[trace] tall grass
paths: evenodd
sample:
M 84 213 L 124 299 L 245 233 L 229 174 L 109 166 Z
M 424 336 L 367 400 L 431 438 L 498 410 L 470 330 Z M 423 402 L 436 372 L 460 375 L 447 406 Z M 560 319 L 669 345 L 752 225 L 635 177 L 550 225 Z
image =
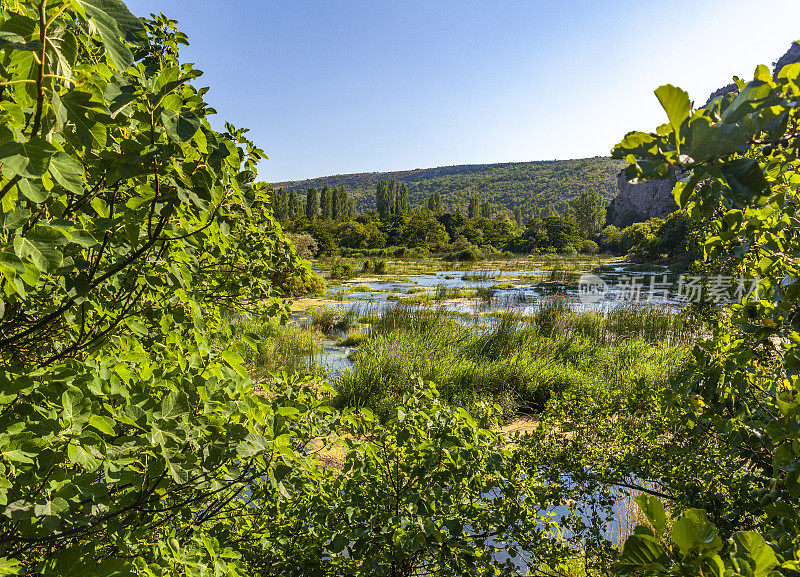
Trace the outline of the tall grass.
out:
M 613 389 L 618 392 L 663 382 L 681 366 L 687 352 L 683 346 L 655 345 L 639 337 L 598 339 L 582 330 L 559 330 L 570 316 L 559 309 L 550 309 L 532 319 L 509 313 L 499 318 L 487 329 L 460 324 L 444 311 L 398 306 L 374 316 L 367 337 L 354 357 L 353 367 L 336 375 L 334 381 L 338 394 L 336 402 L 342 406 L 366 406 L 387 415 L 418 378 L 436 383 L 444 400 L 473 409 L 478 402 L 487 401 L 499 404 L 507 416 L 541 411 L 552 394 L 568 390 Z M 592 329 L 607 321 L 595 322 Z
M 254 380 L 264 380 L 272 372 L 283 371 L 294 373 L 322 375 L 322 370 L 314 361 L 315 355 L 321 351 L 324 336 L 320 331 L 300 326 L 296 322 L 282 325 L 275 322 L 263 322 L 256 320 L 233 320 L 231 324 L 234 335 L 250 335 L 258 344 L 260 349 L 256 352 L 246 348 L 245 362 Z
M 344 331 L 355 326 L 358 315 L 357 310 L 338 307 L 320 306 L 322 307 L 312 307 L 309 311 L 310 323 L 313 328 L 325 334 L 329 334 L 335 331 Z
M 681 312 L 676 314 L 658 307 L 642 304 L 630 303 L 618 306 L 605 312 L 574 312 L 571 307 L 571 302 L 565 295 L 553 295 L 537 302 L 537 309 L 529 318 L 530 323 L 544 336 L 550 336 L 556 333 L 563 334 L 576 334 L 588 337 L 601 344 L 608 344 L 627 339 L 639 339 L 652 343 L 687 346 L 693 343 L 704 329 L 700 320 L 696 318 L 689 312 Z

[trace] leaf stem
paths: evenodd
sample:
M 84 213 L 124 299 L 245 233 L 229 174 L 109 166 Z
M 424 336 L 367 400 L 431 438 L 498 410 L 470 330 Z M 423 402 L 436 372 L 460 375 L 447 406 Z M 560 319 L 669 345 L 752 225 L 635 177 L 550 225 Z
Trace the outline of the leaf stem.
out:
M 4 86 L 16 84 L 27 83 L 31 83 L 35 84 L 37 82 L 36 80 L 28 79 L 20 79 L 22 80 L 17 80 L 2 82 L 0 82 L 0 86 Z
M 36 82 L 37 86 L 37 104 L 32 129 L 32 137 L 38 135 L 41 125 L 41 121 L 44 104 L 44 81 L 46 57 L 46 35 L 47 27 L 46 10 L 47 0 L 42 0 L 39 9 L 39 37 L 42 45 L 41 54 L 41 63 L 39 66 L 38 78 Z
M 49 27 L 56 19 L 59 16 L 67 9 L 69 3 L 65 2 L 50 19 L 46 22 L 46 27 L 50 28 Z
M 62 76 L 54 74 L 46 74 L 45 73 L 44 78 L 52 78 L 61 80 L 72 83 L 74 85 L 77 83 L 73 80 L 69 78 Z

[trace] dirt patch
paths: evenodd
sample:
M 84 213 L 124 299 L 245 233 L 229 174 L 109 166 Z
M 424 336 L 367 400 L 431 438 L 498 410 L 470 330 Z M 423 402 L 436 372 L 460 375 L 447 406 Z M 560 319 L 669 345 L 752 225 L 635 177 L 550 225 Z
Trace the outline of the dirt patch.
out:
M 504 435 L 509 436 L 515 434 L 526 434 L 538 428 L 540 421 L 532 417 L 523 417 L 506 424 L 500 428 Z

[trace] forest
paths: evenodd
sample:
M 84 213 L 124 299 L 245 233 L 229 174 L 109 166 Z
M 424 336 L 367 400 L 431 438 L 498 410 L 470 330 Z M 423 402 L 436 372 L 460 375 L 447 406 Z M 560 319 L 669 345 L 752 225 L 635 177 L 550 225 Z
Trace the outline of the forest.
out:
M 243 128 L 214 122 L 199 70 L 180 56 L 189 38 L 165 15 L 137 18 L 121 0 L 5 0 L 0 7 L 0 360 L 0 575 L 81 576 L 452 575 L 790 577 L 800 574 L 800 160 L 799 156 L 800 64 L 789 64 L 774 74 L 763 65 L 733 90 L 696 109 L 686 91 L 666 83 L 654 90 L 666 121 L 651 132 L 628 132 L 612 150 L 630 179 L 659 179 L 679 173 L 675 215 L 619 231 L 601 224 L 604 191 L 591 182 L 553 215 L 505 214 L 475 193 L 453 209 L 439 188 L 422 193 L 398 179 L 368 185 L 376 210 L 361 213 L 342 184 L 286 197 L 286 215 L 257 171 L 266 155 Z M 329 228 L 336 249 L 364 250 L 356 223 L 389 247 L 455 250 L 462 237 L 474 246 L 541 254 L 509 257 L 509 267 L 530 264 L 533 290 L 546 295 L 527 313 L 480 309 L 469 324 L 459 310 L 433 306 L 388 306 L 357 316 L 318 308 L 309 313 L 311 325 L 300 329 L 282 283 L 310 268 L 283 227 L 300 236 Z M 663 306 L 584 310 L 569 307 L 570 274 L 642 264 L 573 255 L 590 241 L 653 258 L 686 251 L 688 237 L 697 245 L 689 270 L 700 278 L 743 279 L 754 287 L 739 298 L 688 302 L 678 310 Z M 352 365 L 331 376 L 313 370 L 298 353 L 324 328 L 356 325 Z M 455 283 L 477 275 L 484 295 L 504 272 L 452 268 L 434 276 Z M 446 303 L 454 287 L 414 288 Z M 542 271 L 549 262 L 588 267 Z
M 344 186 L 350 191 L 358 211 L 377 210 L 374 192 L 379 181 L 396 181 L 407 186 L 410 203 L 415 206 L 424 204 L 432 194 L 438 193 L 442 200 L 442 208 L 450 212 L 460 211 L 466 213 L 471 198 L 475 197 L 482 203 L 488 203 L 492 212 L 519 208 L 524 219 L 528 219 L 536 208 L 542 209 L 549 204 L 558 205 L 590 189 L 596 190 L 606 202 L 617 194 L 617 176 L 625 163 L 608 157 L 480 165 L 468 165 L 383 173 L 370 173 L 332 176 L 293 182 L 279 182 L 272 186 L 303 194 L 311 187 L 320 189 L 327 185 L 333 188 Z
M 559 254 L 565 256 L 606 254 L 630 255 L 640 262 L 670 263 L 675 269 L 685 268 L 698 256 L 700 251 L 692 221 L 684 211 L 678 211 L 665 218 L 655 218 L 620 229 L 606 223 L 607 209 L 603 198 L 593 189 L 584 190 L 570 201 L 546 205 L 541 209 L 535 204 L 525 222 L 520 207 L 494 212 L 489 202 L 470 197 L 465 211 L 445 212 L 439 191 L 431 194 L 421 205 L 414 207 L 410 204 L 407 185 L 394 181 L 379 180 L 374 192 L 376 210 L 356 212 L 356 204 L 346 187 L 310 187 L 303 198 L 294 190 L 270 189 L 271 202 L 275 216 L 305 259 L 320 257 L 377 258 L 423 258 L 435 255 L 452 262 L 470 262 L 523 255 Z M 303 273 L 306 283 L 292 276 L 280 286 L 289 294 L 296 295 L 319 291 L 322 283 L 311 274 Z

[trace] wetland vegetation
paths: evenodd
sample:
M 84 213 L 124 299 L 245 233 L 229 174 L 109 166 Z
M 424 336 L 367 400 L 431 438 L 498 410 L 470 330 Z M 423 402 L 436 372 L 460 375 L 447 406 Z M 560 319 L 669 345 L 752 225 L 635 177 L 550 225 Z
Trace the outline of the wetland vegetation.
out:
M 800 281 L 798 120 L 800 65 L 756 69 L 755 78 L 695 109 L 686 92 L 668 84 L 655 90 L 669 120 L 652 133 L 629 133 L 612 152 L 632 180 L 684 176 L 674 190 L 679 213 L 618 231 L 602 226 L 602 196 L 585 186 L 542 207 L 534 200 L 501 210 L 471 193 L 447 212 L 436 187 L 415 207 L 402 183 L 375 183 L 375 212 L 360 212 L 342 187 L 285 196 L 258 179 L 256 168 L 265 155 L 237 126 L 214 130 L 197 69 L 178 58 L 188 38 L 165 15 L 139 19 L 119 0 L 14 0 L 0 5 L 0 287 L 0 575 L 197 576 L 471 575 L 796 577 L 800 571 Z M 630 303 L 619 286 L 637 279 L 670 286 L 672 256 L 691 255 L 693 272 L 755 284 L 742 298 L 707 298 L 688 304 L 669 288 L 643 305 Z M 575 284 L 583 272 L 608 289 L 598 300 Z M 604 244 L 632 259 L 597 254 Z

